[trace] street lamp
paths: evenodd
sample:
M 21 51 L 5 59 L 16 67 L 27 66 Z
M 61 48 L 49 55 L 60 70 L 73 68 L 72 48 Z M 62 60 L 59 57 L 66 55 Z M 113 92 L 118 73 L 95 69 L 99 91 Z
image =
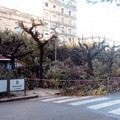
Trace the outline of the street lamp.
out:
M 59 38 L 59 34 L 62 33 L 61 29 L 59 28 L 55 28 L 55 30 L 57 37 L 55 41 L 55 61 L 57 60 L 57 41 L 56 40 L 60 39 Z
M 60 39 L 59 38 L 59 34 L 63 33 L 62 32 L 62 31 L 58 25 L 57 22 L 57 17 L 54 21 L 55 23 L 51 28 L 52 32 L 53 30 L 53 35 L 54 33 L 56 37 L 57 37 L 55 41 L 55 61 L 57 60 L 57 41 L 56 40 Z

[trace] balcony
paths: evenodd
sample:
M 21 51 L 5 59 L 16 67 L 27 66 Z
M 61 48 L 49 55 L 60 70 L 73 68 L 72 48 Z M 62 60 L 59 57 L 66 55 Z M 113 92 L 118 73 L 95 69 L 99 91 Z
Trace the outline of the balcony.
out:
M 74 2 L 68 1 L 67 2 L 63 0 L 54 0 L 54 4 L 55 2 L 56 4 L 61 5 L 69 9 L 71 9 L 76 11 L 77 7 L 75 6 L 77 6 L 75 0 Z
M 60 35 L 71 36 L 71 37 L 75 37 L 78 36 L 74 33 L 71 33 L 63 32 L 61 33 L 60 34 Z
M 52 11 L 50 11 L 58 15 L 67 17 L 68 18 L 75 19 L 76 21 L 77 17 L 74 15 L 70 15 L 66 13 L 62 13 L 59 11 L 55 9 Z
M 77 26 L 78 25 L 73 24 L 75 25 L 70 24 L 67 22 L 54 21 L 51 22 L 59 25 L 62 25 L 68 27 L 75 28 L 76 30 Z

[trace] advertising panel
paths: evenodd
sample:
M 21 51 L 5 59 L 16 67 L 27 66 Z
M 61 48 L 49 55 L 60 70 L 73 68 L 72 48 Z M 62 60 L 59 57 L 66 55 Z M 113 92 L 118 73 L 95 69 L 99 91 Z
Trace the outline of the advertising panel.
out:
M 25 79 L 10 79 L 10 91 L 21 91 L 25 89 Z
M 7 92 L 7 80 L 0 80 L 0 92 Z

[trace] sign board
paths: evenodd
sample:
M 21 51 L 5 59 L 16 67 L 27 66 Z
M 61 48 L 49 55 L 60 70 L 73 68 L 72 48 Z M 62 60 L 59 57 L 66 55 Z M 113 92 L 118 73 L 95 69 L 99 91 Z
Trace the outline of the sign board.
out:
M 0 80 L 0 92 L 7 92 L 7 80 Z
M 25 89 L 25 79 L 10 79 L 10 91 L 21 91 Z

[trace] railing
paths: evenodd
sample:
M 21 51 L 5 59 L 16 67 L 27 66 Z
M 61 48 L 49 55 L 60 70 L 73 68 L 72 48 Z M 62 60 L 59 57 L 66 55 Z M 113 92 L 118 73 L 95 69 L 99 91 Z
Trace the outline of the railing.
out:
M 109 92 L 111 93 L 112 92 L 120 91 L 120 77 L 112 77 L 114 78 L 101 79 L 87 80 L 89 79 L 83 80 L 66 80 L 50 79 L 43 79 L 41 80 L 37 78 L 26 78 L 27 84 L 27 88 L 30 89 L 34 89 L 36 87 L 51 88 L 57 89 L 58 87 L 58 89 L 67 88 L 72 88 L 74 86 L 79 86 L 83 88 L 81 89 L 86 89 L 87 92 L 90 89 L 96 89 L 100 87 L 104 87 L 104 89 L 105 89 Z

